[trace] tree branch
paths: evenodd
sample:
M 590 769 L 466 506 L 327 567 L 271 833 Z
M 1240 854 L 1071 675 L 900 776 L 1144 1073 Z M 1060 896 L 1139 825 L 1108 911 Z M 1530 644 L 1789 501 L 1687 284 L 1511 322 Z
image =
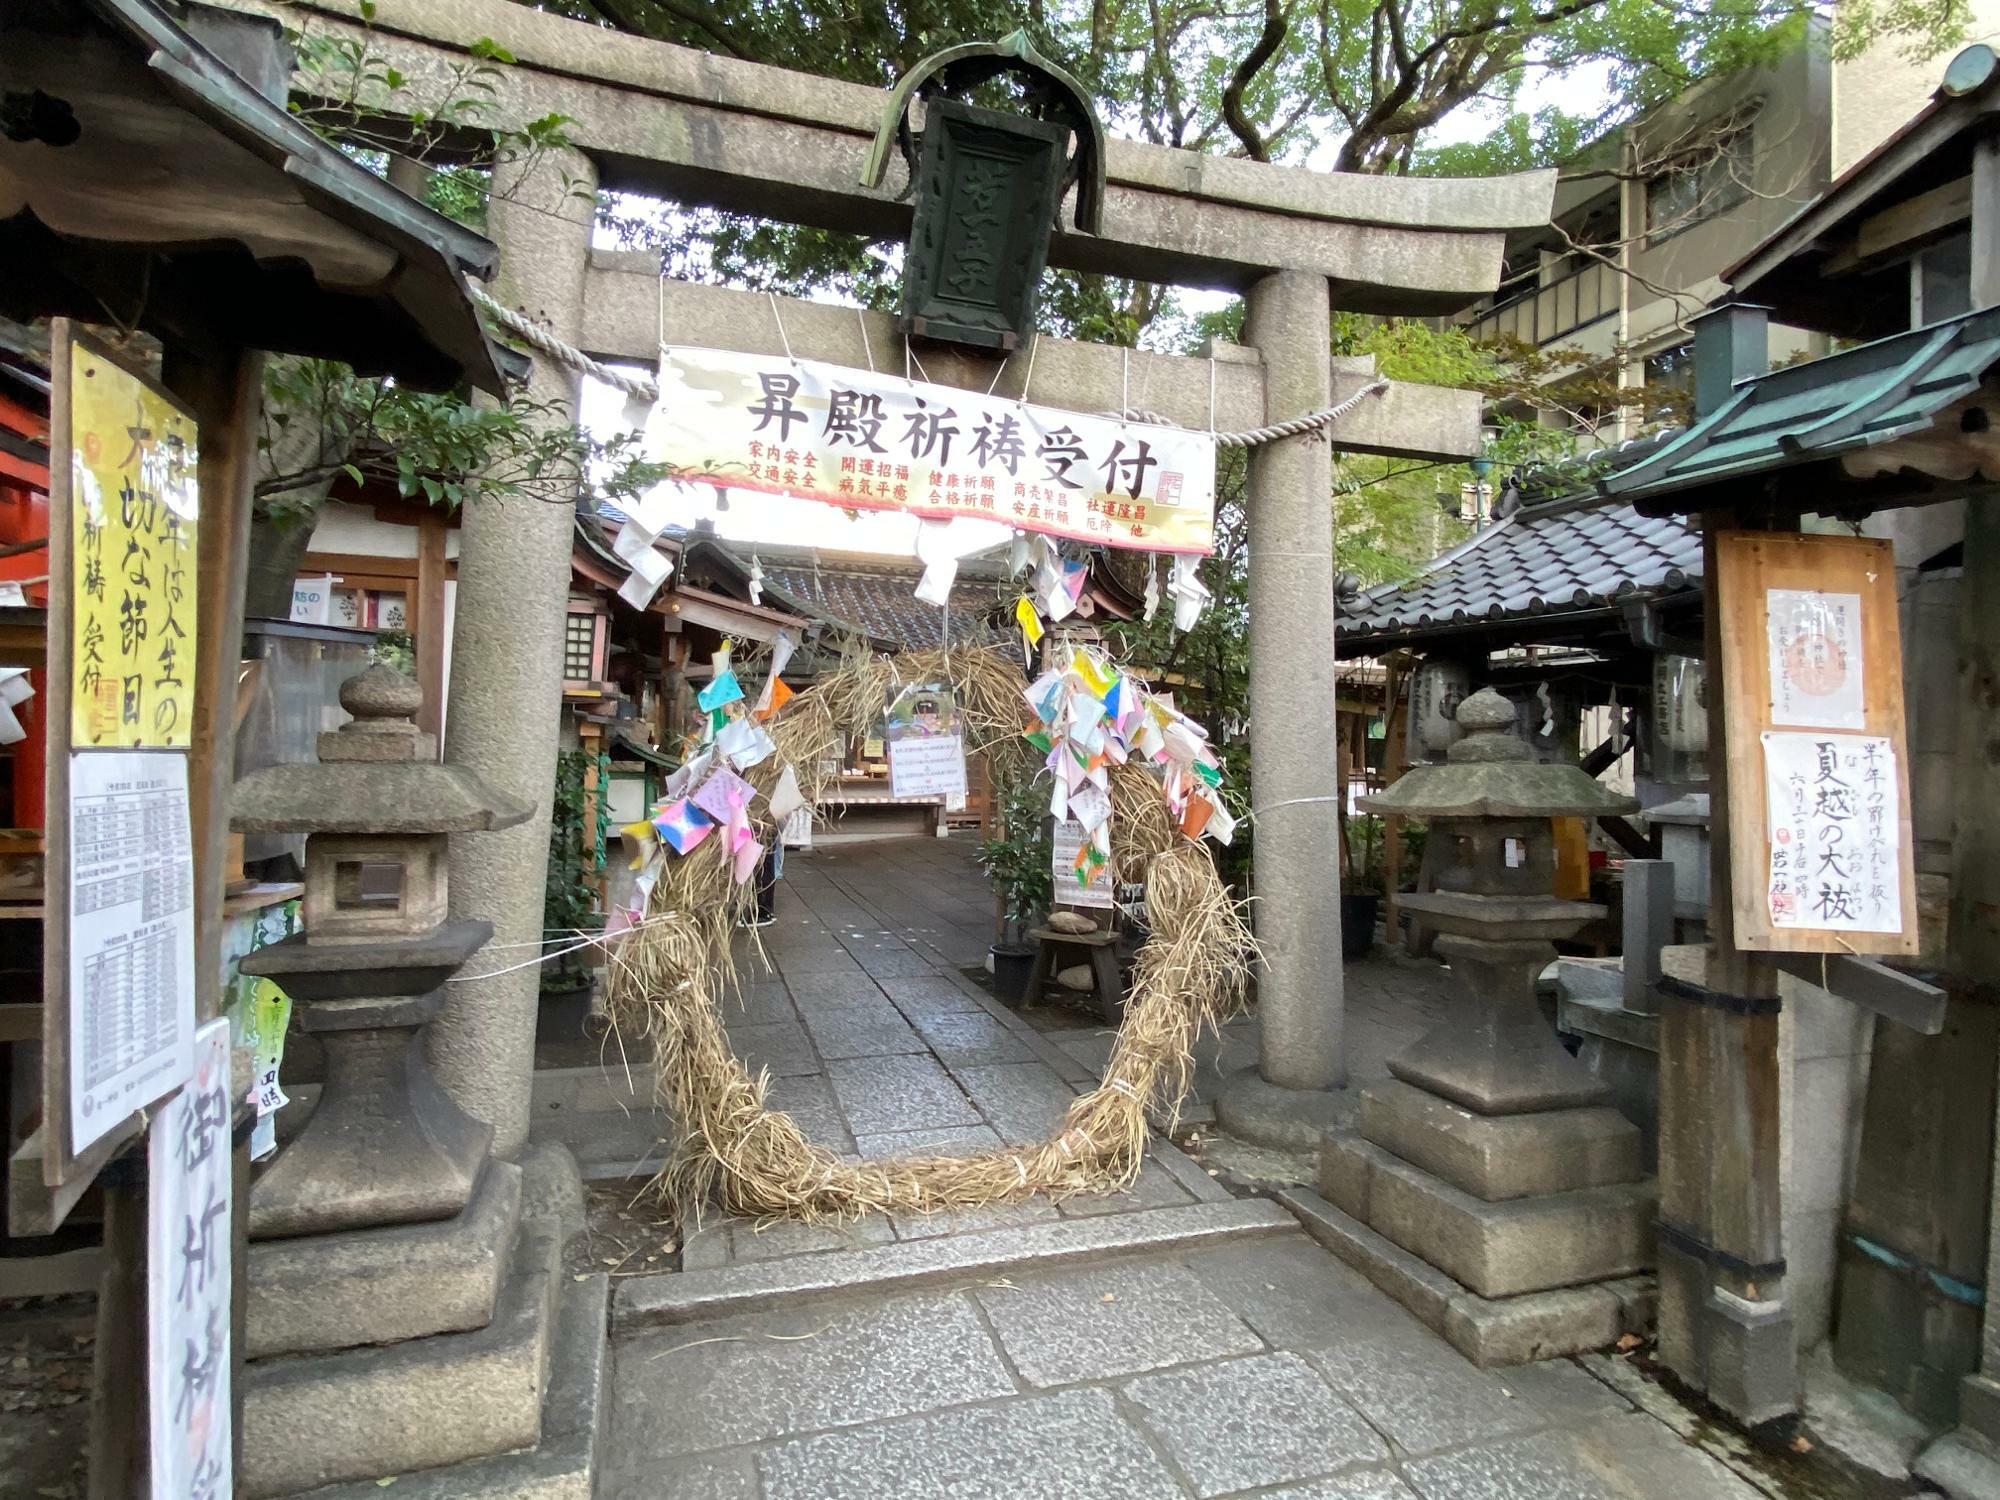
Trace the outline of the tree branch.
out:
M 1233 71 L 1220 99 L 1223 117 L 1252 160 L 1269 161 L 1269 147 L 1243 109 L 1244 95 L 1256 76 L 1276 53 L 1286 34 L 1287 22 L 1278 0 L 1264 0 L 1265 21 L 1258 40 Z

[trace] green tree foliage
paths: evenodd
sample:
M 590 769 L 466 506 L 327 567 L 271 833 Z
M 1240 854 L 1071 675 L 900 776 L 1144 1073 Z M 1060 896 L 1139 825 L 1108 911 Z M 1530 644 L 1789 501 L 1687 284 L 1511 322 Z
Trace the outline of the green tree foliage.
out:
M 283 357 L 267 365 L 260 474 L 255 487 L 258 514 L 293 532 L 309 523 L 332 484 L 344 478 L 356 487 L 389 482 L 400 496 L 454 508 L 477 495 L 521 496 L 570 504 L 584 478 L 603 499 L 627 499 L 666 478 L 666 469 L 643 460 L 632 436 L 601 443 L 577 428 L 566 413 L 519 390 L 498 403 L 408 389 L 391 380 L 359 376 L 344 363 Z M 486 116 L 501 70 L 515 62 L 507 48 L 488 37 L 474 41 L 465 61 L 425 80 L 406 77 L 363 40 L 307 27 L 289 36 L 306 86 L 289 105 L 301 122 L 372 170 L 385 173 L 392 153 L 426 165 L 429 206 L 471 227 L 483 224 L 492 190 L 491 162 L 506 159 L 520 181 L 550 152 L 567 144 L 567 117 L 552 113 L 517 127 L 488 124 Z M 363 3 L 362 19 L 373 20 L 373 5 Z

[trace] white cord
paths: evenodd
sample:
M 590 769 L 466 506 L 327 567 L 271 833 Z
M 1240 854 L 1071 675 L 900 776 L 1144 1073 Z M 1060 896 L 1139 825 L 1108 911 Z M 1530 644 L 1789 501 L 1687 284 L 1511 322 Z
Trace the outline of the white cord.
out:
M 1284 799 L 1264 806 L 1253 808 L 1250 816 L 1254 819 L 1281 808 L 1298 805 L 1325 803 L 1344 803 L 1345 795 L 1337 793 Z
M 865 357 L 871 374 L 877 372 L 872 353 L 872 345 L 868 331 L 865 313 L 858 307 L 856 311 L 858 325 L 862 336 Z
M 767 292 L 783 348 L 786 359 L 796 366 L 797 362 L 790 345 L 787 332 L 784 325 L 778 299 L 775 292 Z

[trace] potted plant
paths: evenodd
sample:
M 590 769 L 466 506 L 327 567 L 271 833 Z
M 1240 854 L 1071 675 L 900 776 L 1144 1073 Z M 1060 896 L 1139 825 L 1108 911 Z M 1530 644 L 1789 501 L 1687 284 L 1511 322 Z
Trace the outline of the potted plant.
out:
M 1024 778 L 1008 783 L 1000 793 L 997 835 L 980 842 L 979 857 L 1000 898 L 1002 910 L 1001 933 L 990 949 L 996 996 L 1009 1005 L 1019 1005 L 1023 1001 L 1037 950 L 1025 934 L 1038 923 L 1053 901 L 1052 846 L 1045 802 L 1035 794 L 1030 778 Z
M 587 828 L 585 781 L 595 757 L 587 751 L 575 750 L 559 754 L 550 832 L 548 874 L 544 900 L 544 938 L 556 950 L 567 946 L 604 925 L 592 879 L 600 868 L 602 828 Z M 567 953 L 542 967 L 537 1042 L 575 1041 L 584 1037 L 592 1007 L 593 983 L 587 956 Z M 602 798 L 598 800 L 599 824 L 604 823 Z
M 1341 890 L 1341 931 L 1343 960 L 1364 957 L 1372 948 L 1382 899 L 1386 889 L 1386 837 L 1382 818 L 1365 813 L 1347 822 L 1350 857 L 1349 875 Z

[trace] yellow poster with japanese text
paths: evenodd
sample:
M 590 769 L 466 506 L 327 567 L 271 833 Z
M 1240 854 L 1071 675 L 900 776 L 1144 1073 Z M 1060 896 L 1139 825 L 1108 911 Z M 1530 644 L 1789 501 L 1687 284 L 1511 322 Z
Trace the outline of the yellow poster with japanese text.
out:
M 198 517 L 197 423 L 186 410 L 141 378 L 79 339 L 71 357 L 71 540 L 73 623 L 71 662 L 72 744 L 74 748 L 184 748 L 190 745 L 194 716 Z

